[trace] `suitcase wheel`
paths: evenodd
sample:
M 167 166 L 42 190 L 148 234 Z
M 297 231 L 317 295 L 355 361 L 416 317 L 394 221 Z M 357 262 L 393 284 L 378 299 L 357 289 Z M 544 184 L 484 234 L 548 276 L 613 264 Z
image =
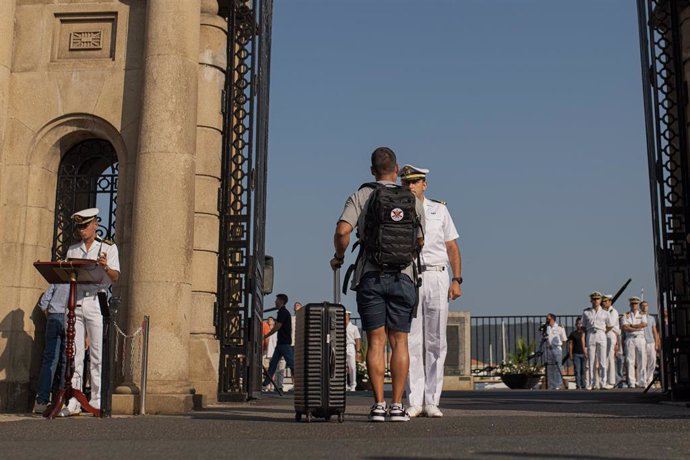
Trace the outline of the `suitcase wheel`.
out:
M 338 421 L 339 423 L 343 423 L 345 419 L 345 414 L 343 413 L 339 413 L 338 416 Z

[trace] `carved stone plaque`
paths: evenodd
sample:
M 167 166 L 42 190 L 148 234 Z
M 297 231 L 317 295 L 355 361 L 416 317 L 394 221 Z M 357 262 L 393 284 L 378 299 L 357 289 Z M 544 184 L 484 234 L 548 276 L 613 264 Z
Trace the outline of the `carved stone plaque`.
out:
M 103 30 L 99 30 L 97 31 L 75 31 L 70 33 L 70 43 L 69 47 L 70 51 L 79 50 L 101 50 L 102 46 Z
M 52 61 L 76 60 L 111 60 L 115 57 L 117 12 L 109 13 L 55 13 L 55 28 Z

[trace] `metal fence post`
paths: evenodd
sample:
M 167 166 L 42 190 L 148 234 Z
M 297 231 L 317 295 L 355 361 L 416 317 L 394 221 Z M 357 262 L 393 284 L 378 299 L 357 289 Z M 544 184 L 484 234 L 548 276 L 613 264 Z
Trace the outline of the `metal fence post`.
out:
M 142 351 L 142 356 L 141 361 L 142 365 L 141 370 L 140 397 L 140 415 L 145 415 L 146 412 L 145 407 L 147 380 L 148 352 L 148 345 L 150 325 L 150 316 L 145 315 L 142 326 L 143 330 Z

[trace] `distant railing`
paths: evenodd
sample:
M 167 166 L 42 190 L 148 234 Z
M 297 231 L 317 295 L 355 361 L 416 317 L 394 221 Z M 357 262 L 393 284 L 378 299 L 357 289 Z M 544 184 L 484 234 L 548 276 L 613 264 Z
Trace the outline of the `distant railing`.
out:
M 508 354 L 515 353 L 518 338 L 522 337 L 528 345 L 534 345 L 535 352 L 539 353 L 542 336 L 539 327 L 545 322 L 546 314 L 542 315 L 504 316 L 471 316 L 471 370 L 476 375 L 491 375 L 491 369 L 508 360 Z M 565 328 L 567 336 L 575 329 L 575 321 L 581 315 L 557 315 L 557 323 Z M 543 364 L 545 360 L 545 353 L 534 357 L 534 362 Z M 563 375 L 572 375 L 572 370 L 569 365 L 563 369 Z M 567 344 L 563 345 L 563 355 L 567 354 Z

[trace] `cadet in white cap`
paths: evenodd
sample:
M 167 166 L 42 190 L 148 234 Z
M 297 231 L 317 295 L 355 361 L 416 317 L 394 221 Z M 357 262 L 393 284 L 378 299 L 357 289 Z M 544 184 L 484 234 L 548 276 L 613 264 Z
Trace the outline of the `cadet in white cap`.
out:
M 607 374 L 606 351 L 607 342 L 606 333 L 613 328 L 613 322 L 609 313 L 601 307 L 602 294 L 596 291 L 589 295 L 592 306 L 582 311 L 583 327 L 586 332 L 587 355 L 589 368 L 586 389 L 591 391 L 594 387 L 603 388 L 609 388 L 607 381 Z M 598 382 L 596 372 L 598 365 Z
M 644 387 L 644 370 L 646 366 L 646 362 L 645 347 L 646 343 L 644 335 L 644 330 L 647 324 L 647 315 L 643 314 L 639 309 L 640 299 L 632 296 L 629 300 L 631 310 L 624 315 L 622 323 L 623 329 L 626 333 L 625 349 L 627 368 L 628 384 L 631 389 L 637 386 Z
M 656 368 L 657 358 L 657 354 L 660 349 L 660 340 L 655 317 L 648 313 L 649 307 L 647 301 L 642 301 L 640 304 L 641 313 L 647 315 L 647 325 L 644 330 L 645 342 L 645 359 L 646 361 L 645 372 L 642 386 L 647 386 L 652 382 Z
M 561 367 L 562 359 L 562 344 L 568 341 L 564 328 L 557 323 L 557 318 L 555 314 L 549 313 L 546 317 L 546 321 L 547 327 L 543 339 L 546 343 L 546 357 L 548 388 L 556 390 L 560 389 L 563 383 Z
M 85 335 L 89 338 L 91 388 L 91 397 L 89 404 L 96 409 L 100 409 L 101 376 L 103 321 L 97 296 L 98 292 L 106 292 L 109 286 L 118 280 L 120 272 L 119 257 L 116 245 L 111 241 L 99 238 L 97 234 L 98 222 L 97 217 L 99 210 L 95 208 L 88 208 L 73 214 L 72 218 L 81 240 L 80 242 L 72 245 L 67 252 L 67 259 L 81 259 L 96 260 L 99 266 L 103 268 L 105 275 L 99 284 L 79 284 L 77 289 L 75 334 L 75 371 L 72 381 L 73 388 L 81 389 L 84 363 L 85 345 Z M 81 410 L 81 406 L 75 398 L 71 398 L 66 407 L 60 412 L 60 416 L 78 415 Z
M 350 311 L 346 311 L 346 353 L 348 377 L 349 382 L 348 389 L 355 392 L 357 384 L 357 362 L 359 361 L 359 357 L 361 344 L 361 335 L 358 328 L 350 321 L 351 315 Z
M 419 304 L 417 317 L 413 319 L 408 341 L 410 360 L 410 368 L 406 387 L 409 403 L 408 414 L 412 417 L 424 414 L 429 417 L 442 417 L 442 413 L 438 407 L 443 386 L 444 366 L 447 351 L 446 332 L 449 299 L 454 300 L 462 295 L 461 256 L 456 240 L 459 236 L 444 202 L 424 198 L 427 187 L 426 176 L 430 170 L 404 165 L 400 172 L 402 184 L 409 189 L 423 202 L 426 222 L 425 242 L 421 252 L 422 274 L 422 285 L 419 292 Z M 449 280 L 448 267 L 452 272 L 452 279 Z
M 604 382 L 604 388 L 608 389 L 613 387 L 617 384 L 616 377 L 616 355 L 620 346 L 620 328 L 618 311 L 612 306 L 612 296 L 607 294 L 602 296 L 602 306 L 604 310 L 608 312 L 613 323 L 613 328 L 606 333 L 607 341 L 606 355 L 607 367 L 607 382 Z

